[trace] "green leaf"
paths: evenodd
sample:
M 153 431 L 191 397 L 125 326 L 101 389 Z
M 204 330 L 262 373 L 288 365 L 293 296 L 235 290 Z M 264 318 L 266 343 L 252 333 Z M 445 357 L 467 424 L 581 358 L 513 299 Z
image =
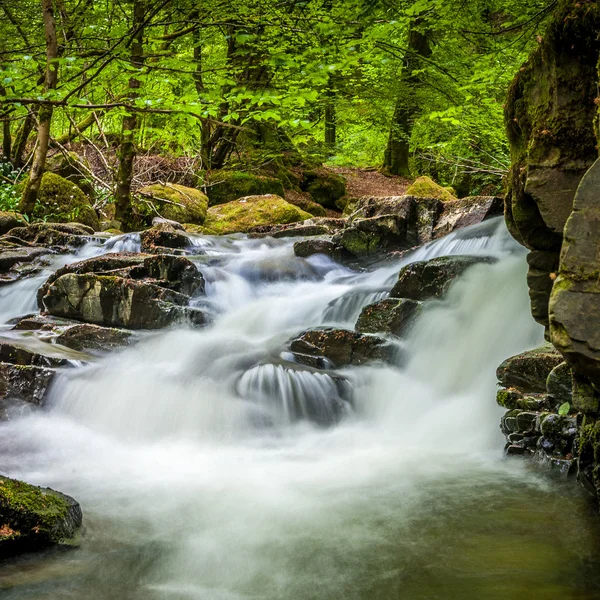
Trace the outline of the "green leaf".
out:
M 558 410 L 558 414 L 563 416 L 568 414 L 570 410 L 571 406 L 569 402 L 565 402 L 560 406 Z

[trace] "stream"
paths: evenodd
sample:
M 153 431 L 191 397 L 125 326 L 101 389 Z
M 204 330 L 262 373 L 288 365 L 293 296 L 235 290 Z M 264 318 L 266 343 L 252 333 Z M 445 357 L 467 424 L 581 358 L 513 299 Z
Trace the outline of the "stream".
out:
M 59 490 L 76 498 L 83 508 L 85 529 L 77 549 L 53 549 L 0 563 L 1 599 L 264 600 L 363 600 L 404 598 L 411 600 L 595 599 L 600 596 L 600 530 L 586 494 L 576 485 L 538 472 L 527 462 L 504 458 L 499 422 L 503 411 L 495 404 L 496 367 L 509 356 L 541 344 L 544 330 L 530 316 L 524 249 L 512 241 L 501 218 L 459 231 L 402 257 L 353 270 L 322 256 L 295 258 L 292 239 L 251 239 L 241 236 L 189 238 L 198 253 L 190 256 L 206 279 L 206 295 L 192 301 L 212 314 L 215 323 L 203 330 L 183 327 L 143 334 L 135 345 L 92 361 L 64 368 L 52 386 L 45 409 L 0 423 L 0 473 Z M 353 367 L 334 372 L 349 386 L 343 419 L 335 427 L 318 427 L 301 417 L 334 394 L 332 373 L 290 370 L 284 342 L 305 329 L 322 325 L 353 328 L 362 307 L 386 297 L 405 263 L 453 254 L 494 255 L 498 262 L 473 266 L 453 285 L 444 300 L 430 303 L 399 348 L 408 359 L 401 366 Z M 131 235 L 91 243 L 74 255 L 62 256 L 41 275 L 0 288 L 0 321 L 36 310 L 35 293 L 51 272 L 63 264 L 106 252 L 138 249 L 139 237 Z

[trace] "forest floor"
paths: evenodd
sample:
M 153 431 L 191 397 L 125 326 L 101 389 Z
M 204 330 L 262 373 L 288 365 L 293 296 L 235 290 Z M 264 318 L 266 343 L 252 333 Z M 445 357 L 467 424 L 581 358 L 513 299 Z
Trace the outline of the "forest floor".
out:
M 404 195 L 408 187 L 413 181 L 399 176 L 386 176 L 374 169 L 365 169 L 349 167 L 337 167 L 330 170 L 344 177 L 346 180 L 347 193 L 349 197 L 376 196 L 397 196 Z

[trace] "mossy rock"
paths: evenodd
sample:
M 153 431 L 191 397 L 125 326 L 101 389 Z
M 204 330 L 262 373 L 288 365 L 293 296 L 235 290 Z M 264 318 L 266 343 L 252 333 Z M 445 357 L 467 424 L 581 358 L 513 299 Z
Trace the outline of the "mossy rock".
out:
M 277 195 L 261 195 L 241 198 L 237 200 L 209 208 L 204 225 L 204 233 L 215 234 L 245 233 L 258 226 L 294 223 L 310 219 L 312 215 L 289 203 Z
M 231 202 L 247 196 L 274 195 L 279 196 L 283 198 L 285 195 L 283 183 L 278 179 L 271 177 L 238 171 L 229 171 L 219 170 L 211 173 L 207 178 L 206 182 L 209 205 L 212 206 Z
M 42 177 L 37 199 L 32 215 L 33 219 L 63 223 L 76 222 L 92 227 L 96 232 L 99 228 L 99 221 L 90 200 L 78 186 L 64 178 L 49 172 L 45 172 Z M 26 197 L 30 182 L 27 180 L 22 198 Z
M 142 188 L 136 196 L 133 205 L 134 210 L 144 224 L 150 224 L 153 218 L 159 215 L 166 219 L 183 223 L 203 224 L 206 217 L 209 201 L 206 195 L 198 190 L 184 186 L 175 184 L 163 185 L 157 184 Z
M 430 178 L 426 176 L 423 176 L 416 179 L 406 191 L 406 195 L 424 198 L 434 198 L 446 202 L 457 200 L 457 198 L 449 190 L 449 188 L 442 187 L 436 183 Z
M 79 504 L 72 498 L 48 488 L 41 488 L 0 475 L 0 554 L 11 555 L 22 550 L 36 549 L 50 544 L 71 543 L 82 523 L 82 514 Z
M 45 167 L 45 171 L 51 172 L 60 176 L 79 186 L 86 195 L 94 198 L 94 188 L 90 180 L 87 175 L 88 171 L 91 171 L 91 166 L 88 160 L 84 157 L 72 151 L 64 153 L 60 152 L 56 153 L 46 159 Z
M 327 215 L 326 209 L 320 204 L 312 200 L 309 194 L 291 191 L 287 195 L 286 199 L 289 203 L 294 205 L 316 217 L 323 217 Z
M 346 195 L 346 183 L 343 177 L 333 172 L 322 169 L 316 169 L 305 172 L 302 184 L 302 190 L 309 193 L 315 202 L 329 209 L 338 210 L 336 203 Z
M 17 212 L 11 211 L 0 211 L 0 235 L 3 235 L 15 227 L 26 226 L 27 222 L 23 215 Z

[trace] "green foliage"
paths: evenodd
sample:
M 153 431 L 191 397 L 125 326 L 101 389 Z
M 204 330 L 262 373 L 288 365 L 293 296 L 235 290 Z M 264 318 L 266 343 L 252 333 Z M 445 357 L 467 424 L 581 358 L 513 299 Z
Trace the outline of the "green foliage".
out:
M 562 416 L 567 415 L 568 415 L 569 412 L 571 408 L 571 406 L 569 402 L 564 402 L 566 403 L 561 404 L 558 410 L 558 414 Z

